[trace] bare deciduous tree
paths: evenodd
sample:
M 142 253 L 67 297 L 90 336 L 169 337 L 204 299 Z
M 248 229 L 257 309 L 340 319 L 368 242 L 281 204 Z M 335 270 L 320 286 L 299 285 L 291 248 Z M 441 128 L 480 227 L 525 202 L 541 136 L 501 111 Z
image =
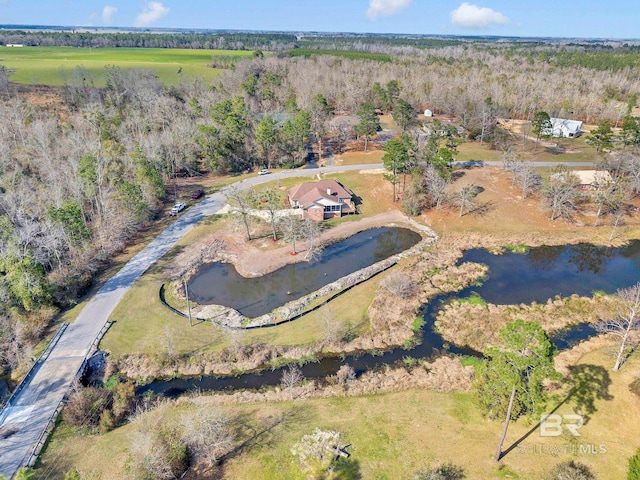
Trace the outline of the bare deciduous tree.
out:
M 436 168 L 430 165 L 423 169 L 423 174 L 425 190 L 427 197 L 429 200 L 430 206 L 439 209 L 443 204 L 447 202 L 449 196 L 446 191 L 451 182 L 451 180 L 442 176 Z
M 610 241 L 614 238 L 616 230 L 621 220 L 624 215 L 624 211 L 620 208 L 619 208 L 615 211 L 611 212 L 612 216 L 611 222 L 612 228 L 609 238 L 609 242 Z
M 616 314 L 615 318 L 601 322 L 598 326 L 599 331 L 606 333 L 610 333 L 618 337 L 619 341 L 619 346 L 613 370 L 617 372 L 628 356 L 638 345 L 637 330 L 640 325 L 640 281 L 631 287 L 623 289 L 619 289 L 616 294 L 618 302 Z
M 530 162 L 522 161 L 520 162 L 515 162 L 512 166 L 515 181 L 521 187 L 521 200 L 524 201 L 528 198 L 529 194 L 537 190 L 541 184 L 541 177 Z
M 292 215 L 288 215 L 281 218 L 279 222 L 283 232 L 285 240 L 292 243 L 292 254 L 297 254 L 296 242 L 303 237 L 304 233 L 303 232 L 304 223 L 299 217 Z
M 466 213 L 470 212 L 474 208 L 478 205 L 472 200 L 477 196 L 478 192 L 478 187 L 473 184 L 468 183 L 466 184 L 461 184 L 457 189 L 455 193 L 455 197 L 456 201 L 460 208 L 459 213 L 459 217 L 461 217 Z
M 509 145 L 501 152 L 501 158 L 503 163 L 503 167 L 505 170 L 514 173 L 514 167 L 519 160 L 519 156 L 515 147 L 515 145 Z
M 629 184 L 629 188 L 634 195 L 638 195 L 640 192 L 640 152 L 637 147 L 622 153 L 620 156 L 620 161 L 619 165 L 622 173 L 627 177 Z
M 249 242 L 252 238 L 250 229 L 251 223 L 251 214 L 250 212 L 252 204 L 254 204 L 254 194 L 253 190 L 242 190 L 239 188 L 234 186 L 229 189 L 226 195 L 228 201 L 232 201 L 236 204 L 232 207 L 240 216 L 246 232 L 246 238 Z
M 576 187 L 578 182 L 576 176 L 572 173 L 564 165 L 557 168 L 546 180 L 542 188 L 542 192 L 546 200 L 547 206 L 551 212 L 550 218 L 551 222 L 561 217 L 571 221 L 576 208 L 576 201 L 578 197 L 578 193 Z
M 597 226 L 600 218 L 602 214 L 607 214 L 618 211 L 623 201 L 625 194 L 623 184 L 623 179 L 619 179 L 618 182 L 612 181 L 605 182 L 604 184 L 599 185 L 594 195 L 594 202 L 597 206 L 596 217 L 594 221 L 594 226 Z
M 300 369 L 297 365 L 293 364 L 283 371 L 281 379 L 281 385 L 289 391 L 290 399 L 293 400 L 294 398 L 294 393 L 293 389 L 303 381 L 305 377 Z
M 228 417 L 227 417 L 213 407 L 201 406 L 189 412 L 182 422 L 185 428 L 182 438 L 196 458 L 206 460 L 211 467 L 218 462 L 222 456 L 229 452 L 233 445 L 234 439 L 233 429 Z
M 277 240 L 277 229 L 278 211 L 283 208 L 283 202 L 279 190 L 275 186 L 263 190 L 255 194 L 256 207 L 267 212 L 270 225 L 272 229 L 272 237 L 274 241 Z
M 304 259 L 312 261 L 318 259 L 323 250 L 323 245 L 319 243 L 320 235 L 321 231 L 318 223 L 310 219 L 305 219 L 303 223 L 303 234 L 307 243 L 307 250 Z

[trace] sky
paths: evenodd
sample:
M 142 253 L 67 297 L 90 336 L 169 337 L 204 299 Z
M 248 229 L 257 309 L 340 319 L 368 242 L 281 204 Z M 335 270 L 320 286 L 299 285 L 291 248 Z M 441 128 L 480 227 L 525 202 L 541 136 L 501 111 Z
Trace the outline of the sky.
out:
M 640 11 L 635 0 L 594 0 L 543 2 L 517 0 L 241 0 L 0 0 L 0 24 L 80 26 L 146 27 L 216 29 L 382 33 L 521 36 L 528 37 L 640 38 Z

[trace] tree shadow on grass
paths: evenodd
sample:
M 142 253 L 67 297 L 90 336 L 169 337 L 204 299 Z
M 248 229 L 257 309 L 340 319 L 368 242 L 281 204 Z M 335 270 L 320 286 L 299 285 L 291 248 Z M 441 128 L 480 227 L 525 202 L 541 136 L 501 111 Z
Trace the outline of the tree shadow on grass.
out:
M 303 418 L 305 414 L 305 410 L 300 406 L 294 406 L 289 409 L 279 414 L 267 417 L 256 423 L 255 412 L 250 412 L 236 416 L 233 421 L 236 433 L 236 438 L 241 441 L 233 450 L 226 454 L 222 460 L 225 461 L 253 448 L 257 447 L 266 448 L 273 446 L 278 442 L 281 436 L 278 427 L 285 426 L 290 423 L 295 423 Z
M 570 391 L 568 397 L 573 405 L 573 409 L 576 414 L 582 415 L 584 424 L 588 423 L 591 417 L 597 410 L 595 403 L 596 400 L 612 400 L 613 396 L 608 392 L 611 381 L 608 371 L 604 368 L 600 366 L 588 364 L 582 364 L 569 367 L 569 374 L 567 378 L 567 383 L 570 387 Z
M 587 424 L 591 417 L 597 410 L 595 403 L 598 400 L 611 400 L 614 398 L 609 392 L 609 388 L 611 380 L 607 370 L 601 366 L 588 364 L 569 366 L 569 373 L 566 378 L 565 382 L 569 389 L 568 394 L 549 412 L 546 415 L 554 414 L 560 407 L 566 403 L 572 404 L 574 412 L 582 416 L 583 422 L 583 426 Z M 537 422 L 534 426 L 517 440 L 501 454 L 500 458 L 504 458 L 509 453 L 517 447 L 541 426 L 541 422 Z
M 357 460 L 353 459 L 339 458 L 334 464 L 333 470 L 331 478 L 335 478 L 337 480 L 360 480 L 363 478 L 360 469 L 360 464 Z

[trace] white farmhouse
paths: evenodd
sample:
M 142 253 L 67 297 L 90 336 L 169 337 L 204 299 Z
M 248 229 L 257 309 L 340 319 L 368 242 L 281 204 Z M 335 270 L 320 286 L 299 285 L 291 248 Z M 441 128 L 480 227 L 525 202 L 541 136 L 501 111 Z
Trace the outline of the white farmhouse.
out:
M 583 122 L 575 120 L 571 120 L 558 118 L 550 118 L 551 124 L 551 132 L 547 132 L 548 135 L 555 137 L 571 138 L 580 136 Z

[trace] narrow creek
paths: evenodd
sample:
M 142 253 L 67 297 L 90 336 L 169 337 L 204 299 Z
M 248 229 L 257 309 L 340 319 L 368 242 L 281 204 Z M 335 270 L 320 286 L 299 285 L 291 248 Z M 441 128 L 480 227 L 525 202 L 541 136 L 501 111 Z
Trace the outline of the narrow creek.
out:
M 447 344 L 439 334 L 433 331 L 433 324 L 442 305 L 455 298 L 464 298 L 476 292 L 491 304 L 512 304 L 542 302 L 557 295 L 566 296 L 573 294 L 591 295 L 595 290 L 613 294 L 617 289 L 630 286 L 640 279 L 640 241 L 635 241 L 628 246 L 621 248 L 607 248 L 584 244 L 567 246 L 532 248 L 528 254 L 506 253 L 502 255 L 494 255 L 482 248 L 467 251 L 459 263 L 471 261 L 489 265 L 489 276 L 481 286 L 468 288 L 460 292 L 440 296 L 431 300 L 424 310 L 425 323 L 420 344 L 410 349 L 397 348 L 380 354 L 364 353 L 342 357 L 325 357 L 316 362 L 303 365 L 301 369 L 306 378 L 313 379 L 334 375 L 344 363 L 354 368 L 356 374 L 400 361 L 405 357 L 418 358 L 434 357 L 442 351 L 460 355 L 479 355 L 476 351 Z M 158 380 L 137 388 L 137 394 L 151 392 L 168 397 L 175 397 L 190 391 L 253 389 L 281 384 L 282 368 L 230 377 L 185 377 L 166 380 Z M 590 324 L 579 323 L 551 337 L 558 350 L 563 350 L 597 334 Z

